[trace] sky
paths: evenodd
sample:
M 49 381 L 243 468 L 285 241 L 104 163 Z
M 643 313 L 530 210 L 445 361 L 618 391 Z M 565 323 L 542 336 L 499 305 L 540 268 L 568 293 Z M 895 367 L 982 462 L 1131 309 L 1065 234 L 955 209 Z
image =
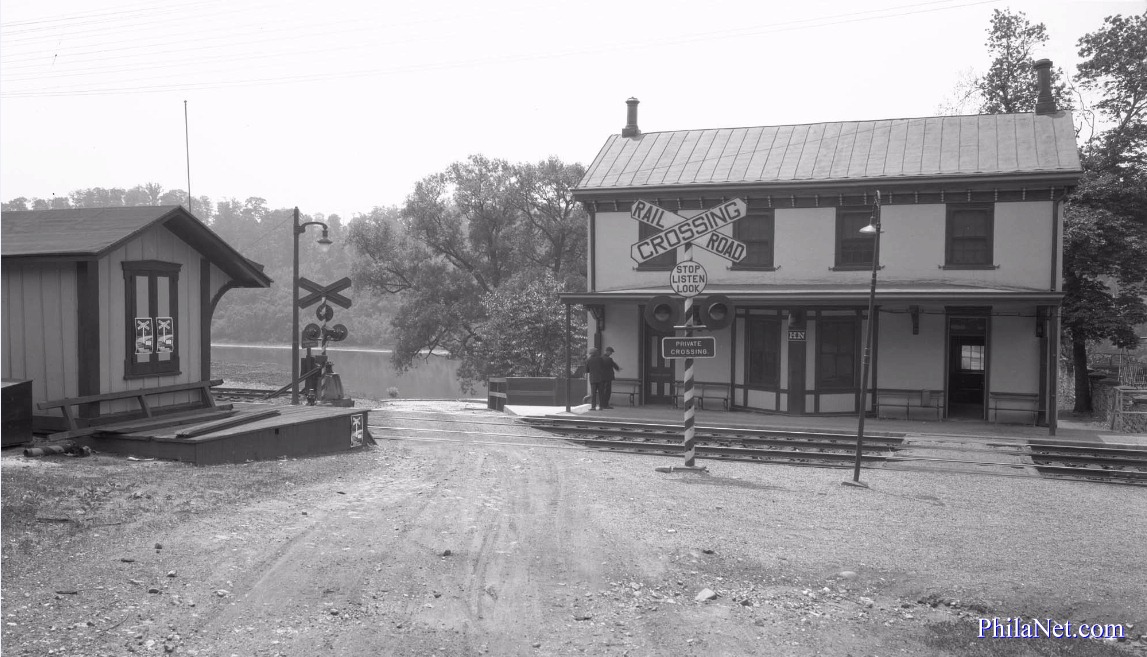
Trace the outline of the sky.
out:
M 381 0 L 152 0 L 142 1 L 5 0 L 0 9 L 0 199 L 50 197 L 89 187 L 126 188 L 149 182 L 194 193 L 216 200 L 262 197 L 268 206 L 352 218 L 377 206 L 401 205 L 417 181 L 475 153 L 522 163 L 555 157 L 589 165 L 608 137 L 625 127 L 627 98 L 640 99 L 638 124 L 642 132 L 932 116 L 952 97 L 959 81 L 987 69 L 986 35 L 993 9 L 1012 9 L 1046 25 L 1051 40 L 1038 56 L 1048 57 L 1068 75 L 1075 73 L 1079 37 L 1100 28 L 1106 15 L 1143 13 L 1147 0 L 806 0 L 780 3 L 757 0 L 482 0 L 405 1 Z

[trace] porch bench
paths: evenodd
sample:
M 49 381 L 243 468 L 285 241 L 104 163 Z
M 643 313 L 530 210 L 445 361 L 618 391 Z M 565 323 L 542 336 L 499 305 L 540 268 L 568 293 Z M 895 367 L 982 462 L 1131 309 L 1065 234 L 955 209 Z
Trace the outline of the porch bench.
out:
M 1023 412 L 1032 414 L 1032 425 L 1038 424 L 1039 416 L 1046 410 L 1041 407 L 1039 395 L 1035 393 L 989 392 L 989 406 L 993 423 L 998 422 L 999 412 Z
M 913 408 L 919 408 L 934 409 L 937 420 L 941 419 L 943 407 L 943 390 L 913 389 L 879 388 L 874 391 L 874 398 L 877 416 L 882 417 L 882 408 L 888 405 L 905 409 L 905 419 L 911 419 L 910 413 Z
M 86 404 L 127 399 L 136 399 L 143 417 L 154 417 L 153 409 L 147 400 L 148 396 L 170 393 L 190 391 L 200 391 L 202 408 L 215 408 L 216 404 L 209 388 L 223 384 L 223 379 L 211 380 L 124 391 L 45 401 L 37 403 L 37 409 L 44 410 L 56 408 L 60 409 L 71 431 L 79 429 L 72 407 Z
M 716 382 L 694 381 L 694 397 L 698 402 L 698 408 L 705 410 L 705 399 L 721 400 L 724 410 L 729 410 L 731 396 L 729 390 L 729 384 Z M 680 384 L 675 382 L 673 402 L 675 408 L 679 408 L 684 402 L 684 387 Z
M 641 381 L 634 379 L 613 379 L 612 384 L 611 396 L 620 394 L 628 396 L 629 406 L 635 406 L 641 389 Z M 612 405 L 612 398 L 606 402 Z

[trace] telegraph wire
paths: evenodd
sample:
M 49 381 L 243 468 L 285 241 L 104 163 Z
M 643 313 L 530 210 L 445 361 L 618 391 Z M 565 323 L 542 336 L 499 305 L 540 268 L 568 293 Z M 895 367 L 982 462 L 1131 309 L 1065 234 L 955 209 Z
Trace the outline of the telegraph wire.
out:
M 577 49 L 545 54 L 528 54 L 488 58 L 481 60 L 455 61 L 386 68 L 376 68 L 340 73 L 329 73 L 268 77 L 229 81 L 208 81 L 196 83 L 175 83 L 167 85 L 143 85 L 153 78 L 138 78 L 126 81 L 138 83 L 134 85 L 110 87 L 64 90 L 50 90 L 42 89 L 0 94 L 8 98 L 83 95 L 108 95 L 226 87 L 310 82 L 316 81 L 439 70 L 497 63 L 511 63 L 524 60 L 552 59 L 599 52 L 606 52 L 668 44 L 678 45 L 708 41 L 718 38 L 753 36 L 770 33 L 820 28 L 843 24 L 885 19 L 1000 2 L 1000 0 L 977 0 L 950 5 L 951 0 L 935 0 L 928 2 L 875 10 L 726 30 L 676 38 L 655 39 L 641 43 L 628 42 L 599 48 Z M 307 51 L 300 51 L 296 54 L 304 55 Z

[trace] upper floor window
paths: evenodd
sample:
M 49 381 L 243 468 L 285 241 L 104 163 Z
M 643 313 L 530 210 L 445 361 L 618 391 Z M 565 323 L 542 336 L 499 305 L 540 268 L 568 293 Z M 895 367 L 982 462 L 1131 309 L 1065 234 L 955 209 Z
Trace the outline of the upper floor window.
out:
M 860 206 L 858 207 L 838 207 L 836 214 L 836 247 L 835 268 L 840 269 L 866 269 L 872 267 L 875 242 L 874 236 L 858 232 L 871 223 L 873 210 L 871 206 Z
M 673 268 L 677 262 L 677 254 L 676 249 L 671 249 L 637 266 L 639 270 L 667 270 Z M 638 238 L 640 242 L 661 232 L 663 230 L 644 222 L 638 222 L 639 230 Z
M 958 267 L 993 266 L 994 204 L 987 203 L 979 204 L 952 204 L 947 206 L 945 266 Z
M 770 209 L 758 209 L 750 208 L 746 216 L 737 221 L 733 225 L 733 237 L 747 245 L 746 255 L 740 262 L 733 265 L 733 269 L 772 269 L 774 265 L 774 242 L 775 224 L 774 211 Z
M 181 264 L 156 261 L 131 261 L 122 263 L 125 280 L 125 318 L 126 340 L 125 378 L 179 373 L 178 298 L 178 280 Z

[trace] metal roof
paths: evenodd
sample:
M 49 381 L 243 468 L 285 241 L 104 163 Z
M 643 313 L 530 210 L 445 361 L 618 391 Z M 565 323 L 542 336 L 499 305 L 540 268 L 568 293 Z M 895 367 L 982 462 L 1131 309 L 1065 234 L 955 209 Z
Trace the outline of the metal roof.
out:
M 1071 112 L 1061 111 L 1051 114 L 1029 113 L 918 118 L 643 133 L 634 137 L 610 136 L 574 191 L 584 193 L 612 190 L 771 184 L 825 184 L 998 176 L 1021 174 L 1080 174 L 1081 169 Z
M 98 258 L 139 235 L 154 225 L 162 225 L 203 254 L 244 287 L 269 287 L 271 279 L 263 273 L 263 266 L 245 258 L 207 226 L 180 205 L 66 209 L 3 212 L 0 216 L 0 254 L 5 260 L 34 258 L 43 259 L 87 259 Z

